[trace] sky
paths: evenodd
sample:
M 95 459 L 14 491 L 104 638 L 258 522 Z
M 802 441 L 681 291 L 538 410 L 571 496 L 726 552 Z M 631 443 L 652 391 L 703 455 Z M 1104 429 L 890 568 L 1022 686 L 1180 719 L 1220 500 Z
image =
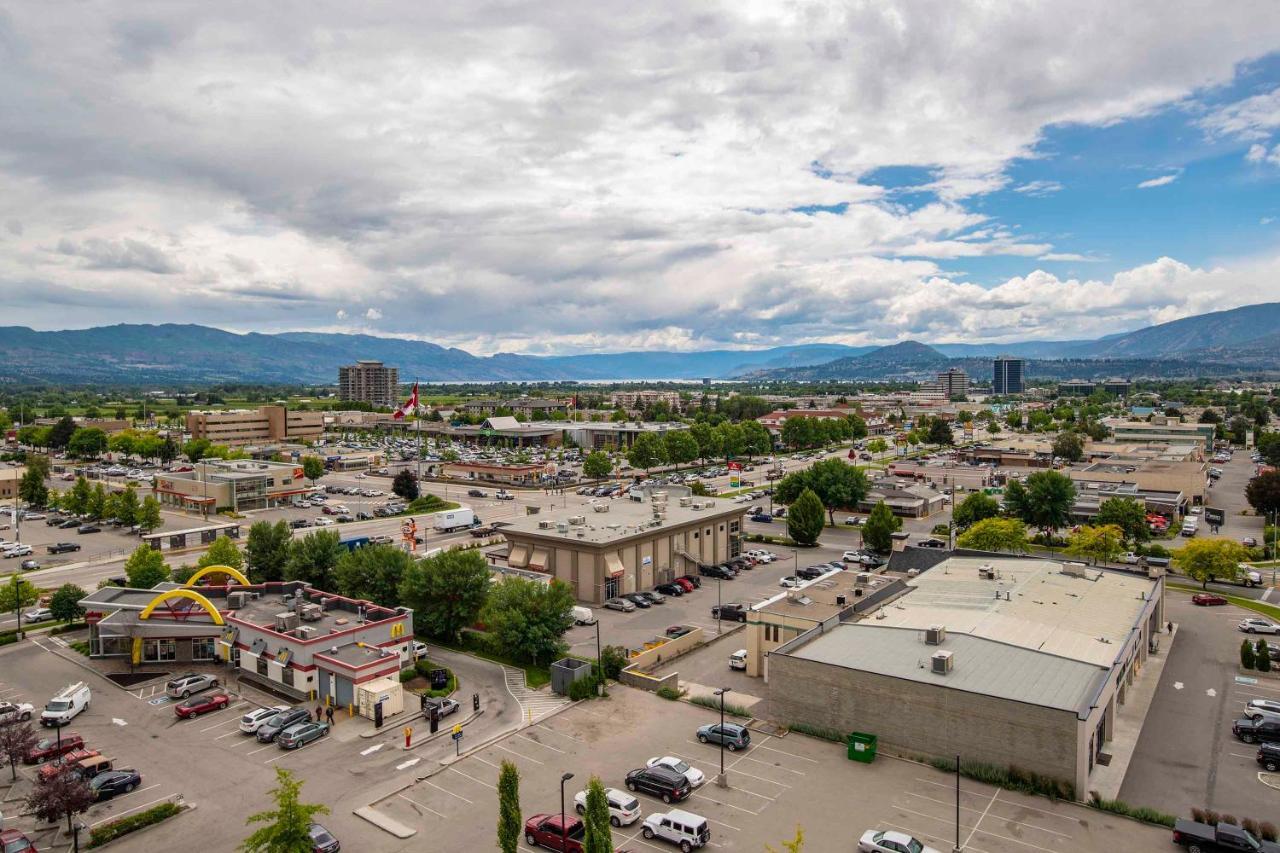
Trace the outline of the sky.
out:
M 0 5 L 0 322 L 55 330 L 122 323 L 193 323 L 240 331 L 327 330 L 421 339 L 485 354 L 749 348 L 802 343 L 983 342 L 1090 338 L 1215 310 L 1280 299 L 1280 12 L 1273 2 L 938 2 L 516 3 L 119 3 L 57 1 Z

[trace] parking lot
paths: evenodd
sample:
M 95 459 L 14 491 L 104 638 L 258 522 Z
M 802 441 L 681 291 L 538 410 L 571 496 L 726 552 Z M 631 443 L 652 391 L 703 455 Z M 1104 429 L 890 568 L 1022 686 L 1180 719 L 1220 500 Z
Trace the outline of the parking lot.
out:
M 882 757 L 869 766 L 847 760 L 843 746 L 792 734 L 780 737 L 754 730 L 749 750 L 724 754 L 730 788 L 715 785 L 721 754 L 719 747 L 700 743 L 693 735 L 697 726 L 718 720 L 714 712 L 684 703 L 671 703 L 644 692 L 618 687 L 609 700 L 583 703 L 481 750 L 419 782 L 376 803 L 377 810 L 417 830 L 418 835 L 401 843 L 387 835 L 384 850 L 419 850 L 425 836 L 439 849 L 481 849 L 476 833 L 489 837 L 497 815 L 496 781 L 502 760 L 512 761 L 519 769 L 522 815 L 559 811 L 560 776 L 567 771 L 575 775 L 566 786 L 568 809 L 593 773 L 609 787 L 622 788 L 625 774 L 655 756 L 674 755 L 703 771 L 708 781 L 677 807 L 707 818 L 713 849 L 758 851 L 793 836 L 798 825 L 805 830 L 807 850 L 851 850 L 864 829 L 899 828 L 940 849 L 950 849 L 955 837 L 954 777 L 922 765 Z M 965 850 L 981 853 L 1033 853 L 1037 851 L 1105 851 L 1151 849 L 1168 844 L 1167 833 L 1075 805 L 1030 798 L 964 780 L 961 786 L 960 836 Z M 660 800 L 640 793 L 641 821 L 614 830 L 615 850 L 676 849 L 640 835 L 644 815 L 667 810 Z
M 1242 743 L 1231 732 L 1231 724 L 1241 715 L 1245 703 L 1253 699 L 1280 700 L 1280 679 L 1238 675 L 1240 641 L 1246 636 L 1236 629 L 1240 620 L 1253 613 L 1233 606 L 1193 607 L 1188 593 L 1169 591 L 1166 605 L 1167 617 L 1178 624 L 1178 631 L 1120 794 L 1126 802 L 1154 807 L 1185 817 L 1192 807 L 1210 808 L 1241 817 L 1274 820 L 1280 803 L 1280 775 L 1265 773 L 1256 762 L 1257 747 Z

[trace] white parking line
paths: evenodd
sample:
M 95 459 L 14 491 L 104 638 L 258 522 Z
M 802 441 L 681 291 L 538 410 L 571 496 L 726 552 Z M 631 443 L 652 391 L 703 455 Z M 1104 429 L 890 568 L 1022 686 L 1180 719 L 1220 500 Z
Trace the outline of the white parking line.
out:
M 422 782 L 444 793 L 461 800 L 469 804 L 474 804 L 472 801 L 432 782 L 428 779 L 424 779 Z
M 557 748 L 528 737 L 528 736 L 522 733 L 519 733 L 515 736 L 547 749 L 563 754 L 564 750 Z
M 977 832 L 982 821 L 987 815 L 991 807 L 995 803 L 1001 788 L 997 788 L 986 807 L 982 812 L 977 822 L 966 839 L 965 843 L 966 845 L 973 835 Z
M 167 796 L 156 800 L 115 813 L 109 816 L 90 824 L 90 828 L 108 822 L 115 820 L 125 814 L 147 808 L 158 803 L 166 801 L 171 798 Z
M 1078 825 L 1078 819 L 1055 812 L 1027 805 L 1020 802 L 1013 802 L 1007 799 L 1000 802 L 1011 805 L 1017 808 L 1036 812 L 1068 822 L 1074 826 Z M 954 783 L 945 784 L 932 780 L 917 777 L 915 781 L 947 789 L 949 791 L 955 791 Z M 973 796 L 977 796 L 985 799 L 985 792 L 979 792 L 972 789 L 961 788 L 961 792 Z
M 803 776 L 807 775 L 803 771 L 798 771 L 745 755 L 741 756 L 740 760 L 751 761 L 770 767 L 788 772 L 798 776 Z
M 497 748 L 539 765 L 543 765 L 544 762 L 524 755 L 508 748 L 500 744 L 495 744 L 496 748 Z
M 401 794 L 398 794 L 399 797 L 443 819 L 447 819 L 447 816 L 427 806 Z
M 879 824 L 889 829 L 894 829 L 905 832 L 925 841 L 933 841 L 945 845 L 954 844 L 954 839 L 944 839 L 938 836 L 931 835 L 912 828 L 907 827 L 886 821 L 883 821 Z M 974 847 L 971 845 L 967 847 L 967 852 L 976 853 L 987 853 L 987 851 Z
M 201 729 L 201 733 L 207 732 L 237 721 L 235 714 L 231 718 L 225 719 L 218 723 Z M 243 705 L 248 703 L 242 703 L 242 705 L 229 708 L 219 709 L 210 713 L 216 714 L 226 710 L 235 710 Z
M 471 757 L 495 769 L 499 769 L 500 771 L 500 766 L 493 763 L 482 757 L 478 755 L 473 755 Z
M 694 793 L 689 796 L 693 797 L 737 810 L 757 817 L 761 812 L 748 809 L 729 803 L 720 801 L 702 794 Z
M 996 813 L 991 815 L 992 819 L 997 819 L 1009 823 L 1030 828 L 1066 839 L 1071 839 L 1071 835 L 1048 829 L 1035 824 L 1015 820 Z M 916 797 L 934 803 L 950 808 L 954 808 L 955 803 L 924 796 L 913 792 L 907 792 L 908 796 Z M 966 811 L 986 814 L 978 809 L 961 805 L 961 811 Z M 1009 801 L 1000 801 L 1004 804 Z
M 248 753 L 248 755 L 253 755 L 259 752 L 276 747 L 276 745 L 273 741 L 263 746 Z
M 762 744 L 753 744 L 753 747 L 779 753 L 815 764 L 819 764 L 822 762 L 782 750 L 771 747 L 765 746 Z
M 585 744 L 588 742 L 578 738 L 561 732 L 542 723 L 537 723 L 536 727 L 581 744 Z
M 497 790 L 496 786 L 473 777 L 468 774 L 464 773 L 456 768 L 451 766 L 449 769 L 458 774 L 476 783 L 495 791 Z

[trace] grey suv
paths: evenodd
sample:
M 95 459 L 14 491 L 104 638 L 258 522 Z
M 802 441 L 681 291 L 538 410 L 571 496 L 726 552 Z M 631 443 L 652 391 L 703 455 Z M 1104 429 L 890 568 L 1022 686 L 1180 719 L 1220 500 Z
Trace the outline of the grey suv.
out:
M 750 735 L 748 730 L 743 726 L 731 723 L 703 725 L 697 729 L 696 734 L 698 740 L 703 743 L 713 743 L 722 744 L 730 751 L 749 748 L 750 742 Z
M 170 680 L 166 685 L 166 694 L 172 698 L 187 698 L 193 693 L 199 692 L 212 687 L 216 687 L 218 682 L 215 677 L 204 674 L 187 673 Z
M 310 719 L 310 712 L 304 708 L 293 708 L 281 712 L 266 720 L 260 725 L 255 733 L 259 742 L 268 743 L 276 740 L 280 733 L 294 724 L 304 722 Z

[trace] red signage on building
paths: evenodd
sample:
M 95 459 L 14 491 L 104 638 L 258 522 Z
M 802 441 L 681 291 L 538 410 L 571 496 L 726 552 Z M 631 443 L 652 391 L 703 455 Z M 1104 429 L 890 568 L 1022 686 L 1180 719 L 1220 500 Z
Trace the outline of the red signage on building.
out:
M 104 615 L 102 612 L 92 611 L 86 611 L 82 620 L 87 624 L 93 625 L 99 623 Z

